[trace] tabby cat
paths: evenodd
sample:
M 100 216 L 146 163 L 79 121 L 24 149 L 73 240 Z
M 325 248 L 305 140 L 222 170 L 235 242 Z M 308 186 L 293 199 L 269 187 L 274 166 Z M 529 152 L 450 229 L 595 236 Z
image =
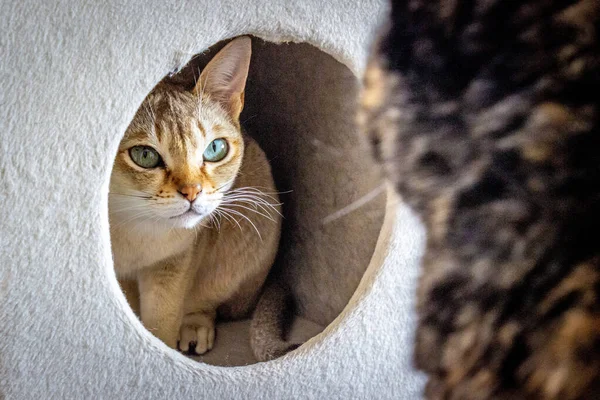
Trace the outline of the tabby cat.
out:
M 251 53 L 250 38 L 241 37 L 232 41 L 219 52 L 205 68 L 192 91 L 162 82 L 147 96 L 124 135 L 116 157 L 110 183 L 109 207 L 111 240 L 116 274 L 133 309 L 140 314 L 143 325 L 170 347 L 201 354 L 211 349 L 214 343 L 216 315 L 226 318 L 243 318 L 253 309 L 276 254 L 281 228 L 280 206 L 267 159 L 256 143 L 242 133 L 239 117 L 244 101 L 244 93 Z
M 416 334 L 415 362 L 429 376 L 426 394 L 429 399 L 563 399 L 600 399 L 600 156 L 600 39 L 600 4 L 597 0 L 541 1 L 476 0 L 472 1 L 398 0 L 392 3 L 391 19 L 367 69 L 360 122 L 401 197 L 420 214 L 429 232 L 418 293 L 418 326 Z

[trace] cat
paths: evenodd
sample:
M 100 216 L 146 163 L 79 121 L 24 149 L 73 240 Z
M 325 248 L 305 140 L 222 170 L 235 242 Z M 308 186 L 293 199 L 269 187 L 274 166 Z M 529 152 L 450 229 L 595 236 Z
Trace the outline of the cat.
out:
M 382 187 L 379 166 L 366 154 L 365 139 L 357 134 L 357 128 L 353 119 L 360 82 L 355 74 L 328 54 L 306 43 L 277 44 L 252 37 L 252 57 L 245 96 L 245 106 L 240 118 L 243 122 L 244 130 L 254 138 L 269 158 L 275 181 L 285 204 L 281 243 L 275 266 L 263 297 L 266 301 L 260 301 L 251 323 L 252 340 L 260 340 L 263 352 L 253 355 L 261 361 L 279 357 L 328 325 L 340 314 L 354 293 L 372 256 L 385 214 L 385 195 L 379 191 L 379 196 L 351 213 L 324 223 L 326 217 L 335 213 L 355 199 Z M 190 89 L 194 86 L 198 74 L 228 41 L 215 44 L 166 78 L 170 82 Z M 295 344 L 281 340 L 292 330 Z
M 251 54 L 251 43 L 249 37 L 239 37 L 227 44 L 205 67 L 192 91 L 161 81 L 143 102 L 126 131 L 118 150 L 110 180 L 109 207 L 111 241 L 116 274 L 128 301 L 146 328 L 171 348 L 202 355 L 214 346 L 216 316 L 231 319 L 246 317 L 253 310 L 277 252 L 281 226 L 281 208 L 268 161 L 256 142 L 241 131 L 239 117 L 244 105 L 244 94 Z M 262 341 L 253 341 L 253 345 L 260 346 Z
M 421 216 L 428 233 L 417 297 L 418 322 L 414 352 L 415 366 L 428 374 L 425 396 L 431 399 L 600 399 L 600 159 L 597 154 L 600 149 L 600 2 L 593 0 L 504 1 L 498 0 L 450 1 L 395 0 L 391 5 L 391 17 L 374 51 L 366 71 L 358 121 L 398 193 Z

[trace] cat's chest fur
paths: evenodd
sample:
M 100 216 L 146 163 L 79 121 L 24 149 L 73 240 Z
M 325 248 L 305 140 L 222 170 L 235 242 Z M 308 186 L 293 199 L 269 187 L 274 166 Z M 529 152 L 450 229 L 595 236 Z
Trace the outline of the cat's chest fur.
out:
M 195 235 L 193 231 L 173 231 L 164 233 L 146 232 L 127 232 L 127 230 L 111 229 L 111 236 L 119 239 L 113 241 L 113 254 L 116 274 L 120 277 L 125 278 L 133 277 L 139 271 L 145 268 L 151 267 L 169 258 L 180 255 L 190 251 L 193 246 Z

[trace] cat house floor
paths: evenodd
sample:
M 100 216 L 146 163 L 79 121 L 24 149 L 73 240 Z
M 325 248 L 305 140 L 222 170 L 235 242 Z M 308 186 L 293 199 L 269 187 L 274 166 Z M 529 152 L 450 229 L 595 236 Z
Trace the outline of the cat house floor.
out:
M 238 321 L 218 323 L 216 329 L 215 345 L 212 350 L 201 356 L 191 356 L 192 359 L 214 365 L 221 366 L 241 366 L 256 363 L 257 361 L 254 356 L 250 347 L 249 336 L 250 319 Z M 325 328 L 302 317 L 297 317 L 293 323 L 288 337 L 290 342 L 304 342 L 322 331 Z

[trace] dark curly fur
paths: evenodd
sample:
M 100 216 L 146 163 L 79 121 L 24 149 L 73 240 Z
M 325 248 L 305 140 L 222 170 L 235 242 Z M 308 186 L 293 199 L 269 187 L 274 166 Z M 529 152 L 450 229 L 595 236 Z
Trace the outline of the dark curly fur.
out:
M 429 231 L 418 295 L 418 324 L 415 355 L 416 366 L 429 374 L 426 396 L 432 399 L 484 399 L 489 398 L 600 399 L 600 40 L 600 0 L 559 1 L 502 0 L 393 1 L 390 23 L 367 70 L 360 120 L 400 195 L 420 214 Z

